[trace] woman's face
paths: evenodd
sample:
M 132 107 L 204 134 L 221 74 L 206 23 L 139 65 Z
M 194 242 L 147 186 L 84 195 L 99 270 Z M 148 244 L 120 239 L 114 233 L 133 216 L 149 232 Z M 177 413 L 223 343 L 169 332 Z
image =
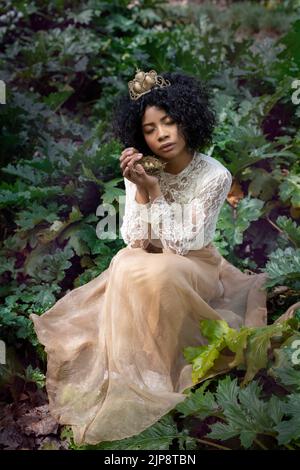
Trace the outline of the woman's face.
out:
M 156 156 L 161 157 L 166 160 L 182 153 L 186 148 L 186 142 L 176 122 L 170 117 L 166 111 L 155 106 L 147 106 L 142 119 L 142 131 L 147 145 Z M 170 143 L 175 144 L 168 149 L 161 148 L 164 144 Z

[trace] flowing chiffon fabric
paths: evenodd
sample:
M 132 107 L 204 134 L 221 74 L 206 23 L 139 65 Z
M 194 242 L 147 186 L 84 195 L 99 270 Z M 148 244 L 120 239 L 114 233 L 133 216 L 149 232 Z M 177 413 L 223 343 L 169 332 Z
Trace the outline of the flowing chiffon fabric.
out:
M 192 366 L 186 362 L 182 352 L 185 347 L 208 344 L 199 331 L 199 320 L 204 319 L 225 319 L 230 326 L 237 329 L 243 325 L 256 326 L 267 324 L 266 292 L 263 287 L 267 274 L 245 274 L 228 262 L 211 243 L 200 250 L 189 251 L 188 255 L 182 256 L 164 249 L 161 253 L 148 252 L 140 248 L 122 248 L 112 259 L 108 268 L 93 280 L 69 292 L 42 315 L 30 314 L 37 335 L 47 354 L 47 368 L 46 383 L 50 412 L 59 423 L 71 425 L 76 444 L 96 444 L 102 441 L 119 440 L 140 433 L 159 419 L 187 397 L 183 390 L 192 387 Z

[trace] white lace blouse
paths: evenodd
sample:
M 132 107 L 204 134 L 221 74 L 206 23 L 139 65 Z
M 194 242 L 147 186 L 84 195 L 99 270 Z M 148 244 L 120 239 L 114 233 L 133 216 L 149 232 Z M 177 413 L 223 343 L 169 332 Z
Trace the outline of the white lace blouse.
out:
M 158 177 L 162 194 L 146 204 L 139 203 L 135 200 L 136 192 L 136 185 L 124 177 L 126 191 L 124 216 L 120 230 L 123 239 L 129 248 L 141 247 L 145 249 L 150 244 L 181 255 L 185 255 L 191 250 L 198 250 L 210 243 L 214 238 L 217 220 L 221 208 L 231 187 L 232 179 L 231 172 L 217 160 L 205 154 L 195 152 L 191 161 L 179 174 L 173 174 L 163 171 Z

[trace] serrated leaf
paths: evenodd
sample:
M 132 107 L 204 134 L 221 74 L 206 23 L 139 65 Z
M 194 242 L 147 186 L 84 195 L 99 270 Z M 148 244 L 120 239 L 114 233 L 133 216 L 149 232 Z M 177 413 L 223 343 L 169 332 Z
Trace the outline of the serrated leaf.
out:
M 185 440 L 188 439 L 190 444 L 191 438 L 187 434 L 178 431 L 175 423 L 170 415 L 166 415 L 161 420 L 138 435 L 117 441 L 107 442 L 101 443 L 95 447 L 100 450 L 169 450 L 173 440 L 176 439 L 181 439 Z M 84 447 L 87 449 L 92 448 L 89 446 Z
M 296 222 L 289 218 L 285 216 L 279 216 L 276 221 L 277 226 L 286 232 L 286 233 L 289 237 L 295 244 L 299 249 L 300 247 L 300 226 L 297 226 Z
M 228 204 L 222 206 L 216 228 L 221 231 L 231 247 L 241 244 L 243 241 L 243 234 L 248 228 L 253 221 L 258 220 L 262 213 L 264 202 L 258 199 L 246 197 L 244 199 L 240 200 L 237 206 L 235 216 L 233 216 L 233 210 Z
M 247 370 L 243 381 L 243 385 L 250 382 L 259 370 L 267 367 L 268 363 L 268 352 L 271 347 L 271 338 L 275 337 L 282 338 L 284 333 L 292 330 L 288 323 L 282 322 L 283 323 L 274 324 L 254 329 L 248 340 L 248 346 L 246 352 L 246 358 Z
M 265 270 L 268 274 L 268 278 L 266 282 L 265 287 L 272 287 L 275 285 L 289 285 L 292 287 L 295 282 L 300 279 L 300 249 L 296 249 L 289 247 L 283 250 L 280 247 L 269 255 L 269 259 L 266 265 Z
M 200 329 L 202 334 L 207 338 L 209 342 L 211 342 L 219 340 L 223 337 L 228 333 L 230 329 L 226 321 L 222 320 L 218 321 L 207 319 L 200 321 Z
M 274 350 L 275 361 L 271 368 L 269 369 L 268 373 L 273 377 L 280 381 L 289 390 L 295 391 L 300 391 L 300 375 L 299 364 L 294 362 L 298 362 L 299 354 L 297 356 L 297 350 L 299 351 L 299 347 L 300 333 L 295 333 L 284 342 L 279 349 Z M 297 361 L 294 360 L 296 357 Z
M 235 353 L 235 357 L 230 363 L 230 367 L 234 367 L 239 365 L 245 363 L 245 353 L 247 346 L 248 342 L 248 338 L 252 333 L 254 329 L 250 328 L 242 327 L 239 331 L 232 329 L 227 333 L 226 338 L 226 343 L 228 347 L 231 351 Z
M 239 388 L 237 384 L 237 380 L 236 378 L 232 380 L 229 376 L 226 376 L 223 380 L 219 381 L 217 389 L 216 394 L 217 403 L 224 409 L 226 408 L 228 404 L 237 403 L 237 400 Z
M 102 200 L 104 204 L 112 204 L 114 200 L 119 201 L 119 198 L 125 196 L 125 192 L 123 189 L 116 187 L 123 179 L 121 178 L 116 178 L 109 181 L 110 182 L 105 182 L 104 187 L 104 191 L 102 195 Z
M 236 436 L 240 433 L 239 432 L 238 430 L 224 423 L 216 423 L 211 426 L 211 432 L 206 436 L 212 439 L 223 440 L 221 441 L 226 440 Z
M 275 429 L 277 430 L 278 434 L 277 439 L 279 444 L 287 444 L 292 440 L 300 438 L 300 394 L 293 394 L 288 397 L 287 402 L 282 405 L 283 413 L 291 417 L 291 419 L 282 422 L 277 425 Z
M 37 249 L 31 252 L 30 256 L 27 257 L 26 262 L 24 266 L 24 272 L 35 279 L 39 281 L 43 281 L 48 283 L 53 282 L 57 283 L 62 280 L 65 276 L 65 270 L 71 266 L 71 262 L 69 260 L 74 256 L 74 252 L 71 247 L 67 246 L 62 250 L 57 249 L 53 254 L 47 253 L 43 255 L 42 251 Z M 39 259 L 37 264 L 36 259 Z
M 279 400 L 277 396 L 272 396 L 269 401 L 268 403 L 268 407 L 267 411 L 269 416 L 272 420 L 275 425 L 276 425 L 281 422 L 282 419 L 284 415 L 283 406 L 283 402 Z
M 185 347 L 183 353 L 185 358 L 187 362 L 191 362 L 204 351 L 206 350 L 206 346 L 200 346 L 198 347 Z
M 277 181 L 273 178 L 271 174 L 262 168 L 252 168 L 252 180 L 250 184 L 248 189 L 249 193 L 252 197 L 259 197 L 265 201 L 271 199 L 278 185 Z
M 260 396 L 262 388 L 258 383 L 254 381 L 242 389 L 237 384 L 237 379 L 232 380 L 227 376 L 224 380 L 220 381 L 215 396 L 217 403 L 222 409 L 225 423 L 216 423 L 211 426 L 211 432 L 206 436 L 210 438 L 224 440 L 232 437 L 239 436 L 243 447 L 250 448 L 257 434 L 271 433 L 275 433 L 275 425 L 277 425 L 283 416 L 283 404 L 279 398 L 274 396 L 269 402 L 261 399 Z
M 206 380 L 203 385 L 198 388 L 192 393 L 182 402 L 176 405 L 176 409 L 185 417 L 192 415 L 196 416 L 201 419 L 203 419 L 218 410 L 218 406 L 215 401 L 213 394 L 210 392 L 206 392 L 206 389 L 211 381 Z
M 210 344 L 193 360 L 192 377 L 194 383 L 197 383 L 207 372 L 207 371 L 211 369 L 220 354 L 220 350 L 222 350 L 225 344 L 223 338 Z
M 280 196 L 284 202 L 290 201 L 293 207 L 298 208 L 300 208 L 300 176 L 295 174 L 289 174 L 280 185 L 279 187 L 280 191 Z
M 35 169 L 28 165 L 19 163 L 13 165 L 9 164 L 5 167 L 0 170 L 7 174 L 18 177 L 18 178 L 23 179 L 34 185 L 38 186 L 42 184 L 48 176 L 48 175 L 39 170 L 38 173 Z
M 21 228 L 18 230 L 28 230 L 36 227 L 40 223 L 44 221 L 52 223 L 58 218 L 58 212 L 67 207 L 64 205 L 60 206 L 55 202 L 49 203 L 47 207 L 40 205 L 34 201 L 31 205 L 29 209 L 23 210 L 19 212 L 15 220 L 17 225 Z
M 256 436 L 256 432 L 254 431 L 242 430 L 240 434 L 240 440 L 243 447 L 247 449 L 251 446 Z
M 211 341 L 210 343 L 204 346 L 200 346 L 197 348 L 191 348 L 189 347 L 184 349 L 183 353 L 186 359 L 192 362 L 192 379 L 194 383 L 198 383 L 214 365 L 226 343 L 224 339 L 230 329 L 227 323 L 222 320 L 211 320 L 209 319 L 200 321 L 200 327 L 202 335 Z

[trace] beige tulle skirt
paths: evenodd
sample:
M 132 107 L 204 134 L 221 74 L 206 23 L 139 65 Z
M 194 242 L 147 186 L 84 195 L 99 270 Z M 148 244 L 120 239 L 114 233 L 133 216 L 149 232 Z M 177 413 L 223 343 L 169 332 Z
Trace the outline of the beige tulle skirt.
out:
M 191 368 L 183 356 L 183 348 L 190 346 L 197 346 L 208 343 L 200 334 L 199 319 L 225 319 L 231 327 L 238 328 L 243 325 L 258 326 L 267 324 L 266 293 L 263 287 L 266 277 L 265 273 L 250 275 L 242 272 L 227 261 L 212 243 L 206 247 L 183 256 L 164 250 L 160 253 L 147 252 L 141 248 L 122 248 L 112 259 L 108 268 L 93 280 L 69 292 L 42 315 L 30 314 L 36 333 L 47 354 L 47 368 L 46 383 L 50 412 L 59 423 L 71 425 L 76 444 L 96 444 L 102 441 L 119 440 L 139 433 L 153 424 L 185 398 L 184 390 L 192 387 Z

